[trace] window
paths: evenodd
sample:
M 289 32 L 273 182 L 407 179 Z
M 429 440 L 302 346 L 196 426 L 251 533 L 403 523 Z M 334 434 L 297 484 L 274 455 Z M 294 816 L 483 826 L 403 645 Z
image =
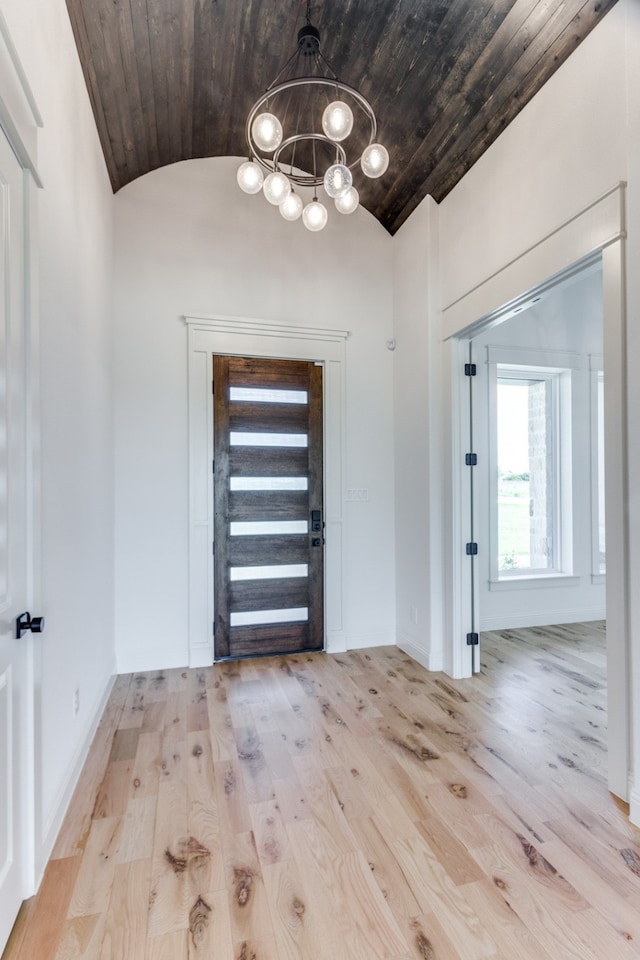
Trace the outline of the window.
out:
M 572 560 L 571 539 L 571 370 L 561 366 L 508 362 L 491 362 L 496 357 L 507 361 L 507 351 L 490 348 L 490 404 L 491 459 L 490 508 L 492 538 L 491 555 L 491 580 L 505 582 L 515 579 L 558 576 L 571 573 Z M 520 360 L 525 351 L 515 351 Z

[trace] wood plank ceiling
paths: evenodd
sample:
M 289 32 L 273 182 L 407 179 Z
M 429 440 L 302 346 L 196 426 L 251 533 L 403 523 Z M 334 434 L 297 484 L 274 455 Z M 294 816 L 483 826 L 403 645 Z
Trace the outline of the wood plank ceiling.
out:
M 379 138 L 391 152 L 390 168 L 380 180 L 366 180 L 357 170 L 354 179 L 364 205 L 392 235 L 428 193 L 439 203 L 614 4 L 616 0 L 358 0 L 312 0 L 311 21 L 321 30 L 322 52 L 341 79 L 360 90 L 372 102 L 378 121 Z M 305 0 L 66 0 L 105 158 L 114 191 L 153 169 L 184 159 L 228 155 L 246 157 L 245 121 L 249 110 L 296 49 L 297 32 L 307 17 Z

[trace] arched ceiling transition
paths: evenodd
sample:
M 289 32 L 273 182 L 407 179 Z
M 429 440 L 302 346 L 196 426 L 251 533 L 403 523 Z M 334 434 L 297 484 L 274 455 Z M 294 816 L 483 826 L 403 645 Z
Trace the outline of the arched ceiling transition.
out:
M 614 4 L 616 0 L 342 0 L 312 0 L 311 20 L 322 32 L 322 52 L 341 79 L 360 90 L 372 103 L 378 119 L 379 137 L 391 154 L 390 170 L 377 181 L 355 175 L 362 204 L 393 234 L 428 193 L 439 203 Z M 305 23 L 306 3 L 301 0 L 66 0 L 113 191 L 155 168 L 184 159 L 227 155 L 246 156 L 245 120 L 252 105 L 296 49 L 297 31 Z

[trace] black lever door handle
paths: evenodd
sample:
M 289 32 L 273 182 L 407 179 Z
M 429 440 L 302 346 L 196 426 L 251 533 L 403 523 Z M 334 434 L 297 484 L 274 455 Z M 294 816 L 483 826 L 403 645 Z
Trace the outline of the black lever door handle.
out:
M 45 622 L 44 617 L 33 617 L 33 619 L 28 611 L 16 618 L 16 639 L 20 639 L 25 631 L 30 631 L 33 633 L 42 633 L 44 630 Z

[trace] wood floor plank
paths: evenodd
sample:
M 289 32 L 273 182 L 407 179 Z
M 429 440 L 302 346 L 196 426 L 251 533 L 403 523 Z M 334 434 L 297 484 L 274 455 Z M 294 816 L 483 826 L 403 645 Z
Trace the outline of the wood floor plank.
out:
M 465 896 L 470 906 L 478 916 L 482 917 L 484 923 L 491 938 L 506 957 L 516 957 L 520 960 L 557 960 L 558 953 L 548 953 L 534 936 L 524 921 L 501 895 L 495 881 L 484 878 L 482 881 L 471 883 L 465 887 Z
M 198 895 L 193 901 L 189 911 L 188 950 L 189 960 L 207 960 L 216 956 L 231 957 L 233 950 L 229 913 L 227 906 L 227 893 L 223 888 L 205 897 Z
M 262 873 L 253 833 L 250 831 L 244 834 L 226 835 L 223 839 L 227 887 L 226 891 L 233 943 L 246 941 L 267 939 L 273 936 L 274 932 Z
M 207 703 L 213 762 L 224 760 L 237 760 L 237 754 L 232 721 L 228 705 L 227 689 L 221 678 L 214 683 L 213 689 L 209 690 Z
M 566 878 L 558 874 L 554 867 L 539 852 L 527 847 L 523 850 L 523 857 L 517 855 L 515 843 L 503 842 L 474 851 L 474 855 L 487 874 L 493 877 L 493 881 L 510 907 L 523 922 L 545 950 L 553 956 L 561 956 L 567 960 L 597 960 L 598 954 L 587 948 L 569 923 L 570 913 L 582 914 L 589 906 Z M 523 874 L 521 867 L 523 858 L 532 868 Z
M 188 960 L 188 931 L 181 930 L 155 937 L 150 937 L 147 942 L 145 960 Z
M 187 780 L 189 803 L 189 819 L 197 833 L 208 836 L 219 834 L 219 826 L 218 805 L 216 796 L 214 767 L 210 739 L 200 731 L 193 731 L 188 735 L 187 746 Z
M 56 955 L 54 960 L 100 960 L 107 917 L 107 913 L 73 918 L 66 921 Z
M 373 876 L 383 895 L 396 917 L 405 919 L 417 916 L 421 911 L 410 884 L 398 861 L 392 851 L 389 837 L 384 827 L 376 817 L 360 819 L 352 823 L 351 827 L 366 858 Z
M 329 960 L 327 940 L 323 933 L 323 925 L 320 911 L 314 911 L 315 897 L 309 895 L 295 865 L 289 861 L 283 860 L 264 867 L 263 872 L 274 931 L 274 938 L 280 960 L 297 960 L 301 957 L 315 956 L 320 960 Z
M 274 937 L 270 937 L 258 941 L 254 940 L 250 941 L 241 941 L 233 945 L 233 960 L 280 960 L 277 944 Z
M 156 937 L 187 928 L 188 901 L 189 897 L 188 872 L 191 860 L 201 854 L 196 838 L 191 838 L 188 832 L 188 800 L 186 783 L 176 779 L 168 779 L 159 784 L 152 864 L 151 889 L 149 899 L 149 936 Z
M 92 815 L 93 820 L 103 817 L 121 817 L 125 815 L 131 791 L 133 763 L 131 759 L 112 761 L 108 763 L 105 775 L 100 785 Z
M 640 956 L 640 831 L 628 821 L 628 807 L 610 796 L 606 787 L 606 650 L 602 624 L 575 624 L 483 633 L 481 673 L 463 682 L 427 672 L 396 647 L 221 663 L 204 669 L 154 671 L 117 678 L 38 896 L 24 906 L 2 960 L 195 960 L 216 956 L 237 960 L 621 960 Z
M 398 924 L 371 874 L 371 868 L 360 850 L 341 851 L 328 833 L 314 820 L 301 821 L 289 827 L 297 868 L 313 892 L 315 909 L 325 918 L 323 933 L 331 955 L 378 958 L 399 955 L 408 948 Z
M 203 669 L 189 671 L 188 676 L 187 695 L 188 699 L 187 714 L 187 732 L 208 730 L 209 726 L 208 701 L 208 673 Z
M 37 958 L 41 960 L 55 960 L 58 943 L 62 935 L 69 905 L 77 878 L 80 862 L 79 856 L 65 859 L 53 860 L 48 864 L 39 892 L 30 905 L 32 910 L 25 911 L 24 923 L 18 925 L 16 932 L 20 938 L 8 944 L 5 956 L 10 957 L 19 952 L 22 956 Z M 34 917 L 38 917 L 38 922 L 33 922 Z
M 158 785 L 160 777 L 162 760 L 162 737 L 158 729 L 142 732 L 139 738 L 132 773 L 132 788 L 131 795 L 137 798 L 141 798 L 150 796 L 157 797 Z
M 292 858 L 289 838 L 286 828 L 286 824 L 278 799 L 275 797 L 267 801 L 250 805 L 250 811 L 256 848 L 259 860 L 263 868 Z
M 150 887 L 151 865 L 150 860 L 138 860 L 133 862 L 119 864 L 115 871 L 111 897 L 104 930 L 100 960 L 129 960 L 133 957 L 143 957 L 146 950 L 147 936 L 147 917 Z
M 154 840 L 157 806 L 157 796 L 145 796 L 129 800 L 126 810 L 117 857 L 119 864 L 140 860 L 148 860 L 152 857 Z
M 251 822 L 248 801 L 239 759 L 214 762 L 215 786 L 221 835 L 230 834 L 245 833 L 251 829 Z
M 121 817 L 106 817 L 93 820 L 78 874 L 68 914 L 69 918 L 102 914 L 107 911 L 117 862 L 117 854 L 122 831 L 123 822 Z
M 393 842 L 393 850 L 405 873 L 409 878 L 415 895 L 423 911 L 433 911 L 441 920 L 454 947 L 460 956 L 467 956 L 472 960 L 491 957 L 496 954 L 496 946 L 478 915 L 470 907 L 462 890 L 456 886 L 440 863 L 427 843 L 422 839 L 410 838 L 406 840 Z
M 564 875 L 570 875 L 576 888 L 586 900 L 598 911 L 620 936 L 624 941 L 640 945 L 640 898 L 636 892 L 630 897 L 621 896 L 614 886 L 603 887 L 603 875 L 587 863 L 558 839 L 553 839 L 545 843 L 544 850 L 557 869 Z
M 306 794 L 295 773 L 294 776 L 283 780 L 274 780 L 272 785 L 274 798 L 278 805 L 278 809 L 286 823 L 294 822 L 312 817 L 312 811 L 307 801 Z

